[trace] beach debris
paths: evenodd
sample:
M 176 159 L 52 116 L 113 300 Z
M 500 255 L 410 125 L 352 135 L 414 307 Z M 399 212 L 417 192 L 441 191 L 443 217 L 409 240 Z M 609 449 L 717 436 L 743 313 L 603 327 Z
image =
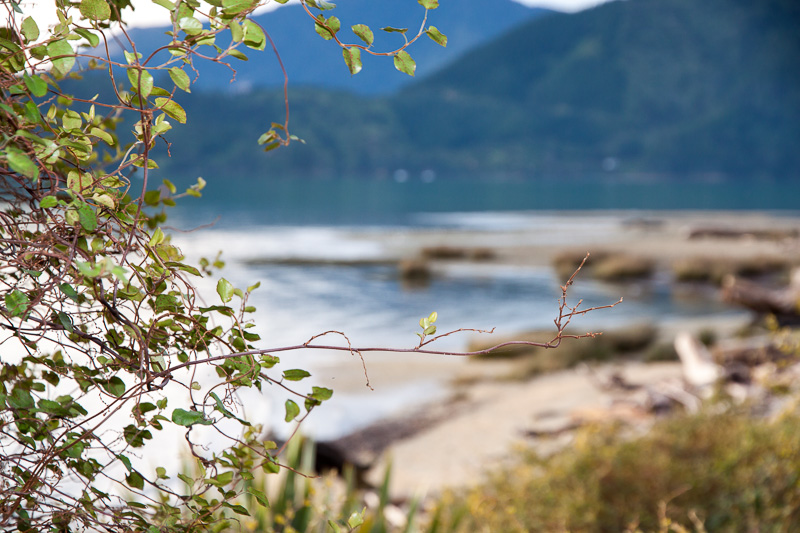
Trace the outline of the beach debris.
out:
M 723 369 L 714 362 L 711 352 L 695 336 L 688 332 L 681 332 L 676 337 L 674 343 L 675 349 L 682 363 L 684 379 L 694 388 L 707 390 L 717 382 L 723 375 Z
M 800 324 L 800 287 L 791 285 L 778 289 L 774 289 L 729 275 L 723 280 L 722 301 L 743 306 L 761 315 L 773 314 L 780 325 L 793 325 Z

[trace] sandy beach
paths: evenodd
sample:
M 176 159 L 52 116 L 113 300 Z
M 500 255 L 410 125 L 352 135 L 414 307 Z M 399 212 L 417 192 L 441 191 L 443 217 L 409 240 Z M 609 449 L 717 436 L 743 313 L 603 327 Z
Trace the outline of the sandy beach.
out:
M 435 403 L 437 409 L 446 409 L 446 415 L 411 435 L 393 442 L 367 476 L 374 483 L 379 483 L 387 459 L 393 463 L 392 494 L 399 498 L 412 497 L 479 482 L 485 470 L 507 459 L 519 446 L 534 446 L 545 452 L 570 441 L 570 429 L 586 421 L 623 420 L 645 426 L 653 417 L 647 413 L 648 391 L 681 386 L 681 365 L 677 362 L 642 363 L 634 360 L 588 365 L 522 380 L 509 378 L 518 370 L 514 360 L 477 361 L 439 356 L 369 356 L 367 366 L 373 386 L 384 387 L 422 373 L 450 383 L 448 395 Z M 399 260 L 421 256 L 426 248 L 449 247 L 492 250 L 492 259 L 471 267 L 490 269 L 506 265 L 547 265 L 566 250 L 645 258 L 655 263 L 657 270 L 668 271 L 676 261 L 688 258 L 711 258 L 730 261 L 779 259 L 795 266 L 800 264 L 800 216 L 745 213 L 674 212 L 603 214 L 600 220 L 597 213 L 558 214 L 549 228 L 494 231 L 490 229 L 470 230 L 425 229 L 381 236 L 385 257 Z M 659 325 L 660 340 L 670 342 L 680 332 L 713 331 L 718 338 L 727 338 L 749 321 L 747 313 L 730 318 L 711 317 L 687 321 L 671 321 Z M 354 378 L 337 380 L 340 391 L 364 388 L 363 374 L 355 361 L 347 364 Z M 464 261 L 432 259 L 430 265 L 434 272 L 463 267 Z M 631 387 L 623 391 L 605 386 L 615 376 Z M 599 221 L 596 231 L 585 231 L 585 224 Z M 355 235 L 354 239 L 370 239 L 369 235 Z

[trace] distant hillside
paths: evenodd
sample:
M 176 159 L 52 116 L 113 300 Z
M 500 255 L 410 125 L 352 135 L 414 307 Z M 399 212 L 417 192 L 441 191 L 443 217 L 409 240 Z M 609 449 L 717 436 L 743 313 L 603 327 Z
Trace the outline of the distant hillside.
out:
M 428 168 L 442 175 L 517 176 L 522 178 L 613 173 L 706 177 L 726 176 L 773 179 L 800 179 L 800 31 L 800 4 L 792 0 L 630 0 L 612 3 L 572 15 L 554 14 L 541 17 L 462 57 L 452 65 L 411 86 L 390 99 L 366 100 L 349 95 L 308 91 L 291 93 L 293 131 L 310 142 L 267 154 L 256 154 L 254 141 L 261 125 L 281 115 L 278 96 L 258 93 L 236 101 L 202 100 L 208 96 L 196 95 L 191 103 L 198 111 L 213 106 L 215 119 L 228 115 L 233 122 L 230 127 L 195 115 L 195 125 L 176 132 L 175 148 L 194 143 L 195 149 L 174 148 L 175 159 L 163 163 L 175 172 L 220 171 L 237 174 L 285 174 L 331 176 L 387 176 L 400 167 L 416 173 Z M 200 151 L 197 131 L 225 132 L 225 152 Z
M 391 61 L 385 61 L 363 54 L 364 71 L 352 77 L 344 66 L 341 49 L 334 44 L 325 41 L 315 32 L 313 23 L 299 5 L 292 4 L 254 18 L 268 33 L 275 43 L 288 74 L 291 87 L 309 86 L 348 90 L 364 94 L 387 93 L 413 82 L 412 78 L 395 70 Z M 549 10 L 529 8 L 509 0 L 494 0 L 490 7 L 480 0 L 450 0 L 441 2 L 439 9 L 430 11 L 427 24 L 435 26 L 449 38 L 448 46 L 444 49 L 423 35 L 410 51 L 417 62 L 417 77 L 432 73 L 476 46 L 487 42 L 508 30 Z M 362 43 L 350 30 L 351 25 L 362 23 L 369 25 L 375 33 L 375 51 L 388 51 L 403 44 L 402 36 L 379 31 L 381 27 L 389 26 L 409 28 L 409 35 L 420 28 L 425 10 L 414 0 L 341 0 L 334 3 L 338 6 L 325 14 L 338 16 L 343 26 L 339 36 L 346 42 Z M 249 62 L 232 61 L 232 65 L 237 69 L 236 84 L 230 85 L 231 70 L 216 65 L 199 62 L 201 75 L 198 87 L 203 90 L 231 90 L 240 92 L 256 88 L 282 86 L 283 80 L 278 62 L 269 46 L 263 54 L 252 54 Z M 134 29 L 130 33 L 140 51 L 150 52 L 162 44 L 167 28 Z

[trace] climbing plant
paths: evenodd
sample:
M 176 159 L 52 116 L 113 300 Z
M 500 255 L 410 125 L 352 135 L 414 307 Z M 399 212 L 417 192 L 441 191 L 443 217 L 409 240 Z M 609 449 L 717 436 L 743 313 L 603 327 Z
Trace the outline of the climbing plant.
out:
M 15 0 L 8 0 L 0 40 L 0 358 L 0 526 L 6 531 L 220 531 L 233 526 L 248 510 L 240 503 L 245 497 L 267 507 L 267 495 L 250 482 L 256 469 L 273 474 L 281 469 L 278 446 L 260 437 L 260 428 L 242 416 L 236 393 L 272 384 L 293 394 L 285 405 L 287 422 L 300 421 L 334 394 L 329 389 L 298 384 L 310 374 L 302 369 L 274 371 L 281 352 L 317 348 L 361 353 L 385 348 L 355 348 L 345 342 L 321 345 L 317 337 L 293 346 L 264 348 L 253 329 L 255 308 L 247 301 L 258 284 L 238 289 L 218 274 L 219 259 L 189 264 L 164 227 L 166 209 L 185 198 L 202 195 L 203 179 L 182 192 L 166 177 L 154 182 L 155 154 L 168 154 L 171 123 L 191 122 L 180 102 L 196 80 L 198 62 L 217 62 L 231 67 L 272 42 L 251 16 L 262 0 L 151 0 L 168 13 L 172 26 L 160 47 L 145 57 L 127 33 L 122 14 L 131 0 L 57 0 L 53 8 L 58 22 L 46 29 Z M 319 0 L 300 0 L 318 35 L 342 47 L 344 66 L 357 75 L 363 53 L 389 56 L 399 71 L 413 75 L 415 64 L 406 48 L 423 35 L 445 46 L 445 35 L 426 23 L 428 10 L 437 8 L 437 0 L 419 0 L 422 23 L 415 35 L 391 26 L 381 30 L 404 35 L 402 47 L 377 52 L 375 32 L 364 24 L 352 25 L 355 43 L 344 42 L 341 21 L 331 13 L 335 5 Z M 181 430 L 193 464 L 188 468 L 145 460 L 165 453 L 159 432 Z M 288 98 L 284 121 L 271 123 L 258 142 L 267 150 L 290 144 Z M 441 354 L 429 345 L 436 340 L 435 313 L 421 320 L 420 344 L 401 351 Z M 77 84 L 86 94 L 66 90 L 67 81 L 88 70 L 100 71 L 107 88 Z M 547 346 L 557 346 L 571 317 L 587 311 L 566 306 L 566 284 L 555 337 Z M 203 303 L 194 284 L 202 276 L 216 277 L 216 301 Z M 123 40 L 124 53 L 112 54 L 111 39 Z

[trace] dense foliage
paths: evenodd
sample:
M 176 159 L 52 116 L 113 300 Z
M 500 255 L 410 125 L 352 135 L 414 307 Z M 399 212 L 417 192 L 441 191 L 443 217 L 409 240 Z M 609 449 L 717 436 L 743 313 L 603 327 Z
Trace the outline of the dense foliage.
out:
M 222 277 L 216 282 L 216 302 L 205 303 L 195 288 L 196 280 L 222 266 L 219 260 L 188 264 L 163 227 L 167 209 L 183 196 L 199 196 L 205 183 L 202 179 L 181 193 L 168 178 L 154 186 L 155 154 L 170 150 L 163 136 L 175 124 L 192 120 L 180 102 L 192 89 L 195 62 L 227 63 L 248 59 L 243 50 L 264 50 L 269 38 L 250 18 L 259 0 L 213 0 L 203 5 L 193 0 L 153 0 L 170 15 L 172 26 L 156 54 L 142 55 L 120 24 L 120 13 L 129 0 L 59 0 L 54 8 L 59 22 L 45 29 L 15 1 L 5 2 L 5 24 L 0 30 L 0 190 L 2 205 L 0 216 L 0 327 L 3 354 L 0 378 L 0 527 L 10 531 L 203 531 L 227 529 L 249 511 L 238 502 L 244 496 L 268 506 L 265 494 L 250 484 L 256 470 L 274 474 L 280 467 L 275 443 L 260 438 L 258 426 L 243 418 L 238 393 L 272 383 L 295 395 L 285 403 L 286 421 L 300 420 L 333 394 L 320 386 L 301 393 L 291 386 L 309 375 L 306 370 L 269 371 L 279 361 L 274 352 L 309 348 L 312 342 L 270 350 L 258 349 L 249 296 L 258 284 L 240 290 Z M 360 44 L 344 44 L 337 36 L 341 24 L 328 2 L 305 0 L 302 5 L 320 36 L 341 46 L 345 69 L 358 73 L 361 52 L 390 56 L 398 70 L 412 75 L 415 64 L 405 47 L 424 34 L 444 45 L 444 35 L 424 23 L 414 36 L 388 26 L 385 31 L 404 34 L 402 47 L 386 52 L 375 52 L 373 30 L 361 24 L 353 27 Z M 88 93 L 66 93 L 64 80 L 78 76 L 79 66 L 103 72 L 99 84 L 88 86 Z M 184 474 L 171 450 L 170 434 L 183 433 L 195 475 Z M 258 140 L 268 151 L 293 140 L 285 123 L 274 123 Z M 111 40 L 123 40 L 127 49 L 118 61 L 108 53 Z M 437 0 L 419 0 L 423 20 Z M 160 451 L 162 459 L 154 465 L 150 460 Z

